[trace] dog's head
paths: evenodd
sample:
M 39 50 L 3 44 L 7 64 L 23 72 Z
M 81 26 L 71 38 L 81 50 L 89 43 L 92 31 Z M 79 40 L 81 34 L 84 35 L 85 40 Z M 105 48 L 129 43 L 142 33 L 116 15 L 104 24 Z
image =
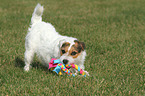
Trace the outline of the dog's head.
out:
M 75 63 L 75 61 L 81 54 L 85 49 L 85 44 L 84 43 L 77 40 L 73 40 L 72 42 L 67 42 L 67 40 L 63 42 L 62 43 L 60 47 L 60 55 L 61 55 L 60 59 L 64 64 L 68 64 Z

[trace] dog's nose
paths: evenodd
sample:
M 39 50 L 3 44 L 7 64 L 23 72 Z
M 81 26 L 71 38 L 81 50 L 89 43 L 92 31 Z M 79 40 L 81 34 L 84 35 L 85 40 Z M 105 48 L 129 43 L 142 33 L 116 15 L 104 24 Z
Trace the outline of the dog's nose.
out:
M 67 64 L 68 62 L 67 58 L 66 60 L 65 58 L 63 61 L 64 64 Z

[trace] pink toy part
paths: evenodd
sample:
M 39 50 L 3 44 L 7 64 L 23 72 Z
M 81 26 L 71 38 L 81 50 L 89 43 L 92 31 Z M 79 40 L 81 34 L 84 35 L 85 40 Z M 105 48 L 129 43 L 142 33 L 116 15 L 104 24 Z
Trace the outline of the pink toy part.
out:
M 72 64 L 72 68 L 75 68 L 75 66 L 76 65 Z
M 83 72 L 83 70 L 80 70 L 80 74 L 84 73 Z
M 62 66 L 61 62 L 60 65 L 61 66 Z
M 51 67 L 56 67 L 57 65 L 58 64 L 54 64 L 54 60 L 57 60 L 54 58 L 52 58 L 49 64 L 49 68 L 47 69 L 53 68 Z

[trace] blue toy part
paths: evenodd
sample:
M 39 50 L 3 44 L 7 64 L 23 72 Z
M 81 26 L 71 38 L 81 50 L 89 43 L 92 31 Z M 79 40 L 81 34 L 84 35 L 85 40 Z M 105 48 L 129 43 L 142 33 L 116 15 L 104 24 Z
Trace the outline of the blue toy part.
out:
M 61 67 L 57 65 L 53 71 L 57 73 L 58 75 L 59 71 L 60 73 Z
M 78 67 L 78 71 L 80 72 L 80 67 Z
M 58 63 L 57 64 L 61 63 L 62 62 L 58 59 L 56 59 L 55 61 L 54 59 L 54 64 Z
M 53 71 L 57 73 L 58 74 L 60 72 L 61 68 L 62 67 L 57 65 Z M 62 62 L 58 59 L 54 60 L 54 63 L 52 64 L 60 64 Z M 65 65 L 63 63 L 63 65 L 65 69 Z

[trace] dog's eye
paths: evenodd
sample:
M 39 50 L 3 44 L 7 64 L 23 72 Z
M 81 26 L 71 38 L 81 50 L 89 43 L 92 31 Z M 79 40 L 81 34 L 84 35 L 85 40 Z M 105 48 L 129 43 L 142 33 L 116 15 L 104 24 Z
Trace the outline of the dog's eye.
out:
M 77 54 L 78 53 L 74 51 L 70 54 L 73 56 Z
M 65 50 L 62 50 L 62 54 L 66 53 L 65 52 Z

